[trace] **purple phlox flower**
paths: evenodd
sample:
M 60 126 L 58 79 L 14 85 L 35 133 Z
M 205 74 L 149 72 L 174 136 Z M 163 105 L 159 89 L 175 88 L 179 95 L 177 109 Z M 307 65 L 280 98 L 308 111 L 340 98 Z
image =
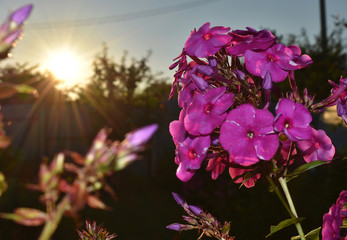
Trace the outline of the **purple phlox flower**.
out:
M 230 28 L 219 26 L 210 28 L 210 23 L 208 22 L 201 26 L 196 32 L 195 28 L 191 33 L 185 44 L 185 50 L 188 55 L 193 56 L 204 58 L 213 55 L 218 52 L 221 48 L 229 43 L 231 36 L 225 34 L 230 31 Z
M 244 166 L 248 166 L 256 163 L 260 160 L 270 160 L 276 152 L 279 145 L 279 140 L 273 129 L 273 124 L 274 116 L 267 110 L 257 109 L 248 103 L 240 106 L 239 107 L 230 111 L 220 129 L 220 142 L 224 149 L 229 152 L 230 156 L 233 156 L 233 161 Z
M 270 48 L 265 51 L 259 51 L 247 50 L 244 55 L 246 65 L 246 69 L 252 74 L 256 76 L 260 76 L 264 79 L 263 86 L 266 89 L 270 89 L 272 86 L 272 82 L 281 82 L 286 78 L 288 74 L 288 70 L 294 70 L 298 69 L 297 63 L 293 62 L 294 55 L 291 49 L 279 43 L 274 45 Z
M 300 150 L 304 152 L 304 159 L 306 162 L 310 162 L 318 160 L 325 161 L 331 161 L 334 156 L 335 152 L 335 148 L 331 140 L 326 134 L 323 130 L 317 130 L 313 128 L 311 128 L 312 134 L 311 138 L 308 140 L 299 141 L 298 140 L 297 145 Z
M 229 53 L 230 54 L 236 56 L 242 56 L 245 52 L 247 50 L 265 50 L 269 48 L 275 43 L 277 38 L 275 38 L 271 32 L 267 30 L 256 31 L 255 29 L 248 27 L 247 26 L 246 30 L 234 30 L 229 34 L 233 37 L 232 38 L 231 42 L 232 46 L 226 48 Z
M 296 141 L 301 140 L 310 139 L 311 135 L 311 129 L 310 124 L 312 120 L 312 117 L 309 111 L 300 103 L 296 103 L 289 99 L 284 98 L 279 101 L 276 107 L 276 116 L 274 122 L 274 126 L 275 130 L 279 132 L 283 132 L 291 141 Z
M 347 201 L 347 191 L 345 190 L 340 193 L 339 197 L 336 202 L 336 204 L 333 204 L 330 208 L 328 213 L 324 214 L 323 218 L 322 235 L 322 240 L 342 240 L 347 238 L 347 234 L 342 234 L 345 236 L 341 236 L 341 226 L 343 225 L 343 221 L 346 217 L 345 213 L 346 209 L 344 205 Z
M 233 103 L 234 94 L 230 93 L 226 93 L 226 87 L 221 87 L 208 90 L 205 94 L 201 94 L 195 95 L 191 103 L 188 107 L 186 116 L 184 120 L 184 125 L 186 129 L 190 134 L 195 135 L 205 135 L 209 134 L 216 128 L 224 121 L 226 115 L 226 111 L 230 108 Z
M 234 183 L 242 183 L 245 179 L 245 177 L 240 177 L 236 179 L 235 179 L 237 177 L 247 172 L 252 171 L 249 169 L 243 169 L 230 167 L 229 170 L 229 174 L 232 179 L 234 179 Z M 258 173 L 257 173 L 244 182 L 243 185 L 247 187 L 247 188 L 251 188 L 251 187 L 255 186 L 256 181 L 260 178 L 261 175 Z
M 176 176 L 182 181 L 185 182 L 190 180 L 194 174 L 196 170 L 200 168 L 202 162 L 205 158 L 211 141 L 209 136 L 205 136 L 191 137 L 191 136 L 186 138 L 183 142 L 179 143 L 177 147 L 177 153 L 179 161 L 179 166 L 176 172 Z
M 293 59 L 289 62 L 290 64 L 290 68 L 293 66 L 297 66 L 297 69 L 301 69 L 308 66 L 309 65 L 313 63 L 313 61 L 309 55 L 305 54 L 301 55 L 301 49 L 296 45 L 291 45 L 287 47 L 293 52 Z
M 216 180 L 220 174 L 224 171 L 225 167 L 225 163 L 222 163 L 227 161 L 227 156 L 219 156 L 209 159 L 208 164 L 206 168 L 206 171 L 211 171 L 211 176 L 213 180 Z

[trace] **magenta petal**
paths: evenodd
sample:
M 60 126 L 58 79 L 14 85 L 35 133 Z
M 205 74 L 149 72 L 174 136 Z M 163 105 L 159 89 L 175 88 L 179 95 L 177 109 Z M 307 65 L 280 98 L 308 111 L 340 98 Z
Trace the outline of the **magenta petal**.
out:
M 226 87 L 217 87 L 219 88 L 214 88 L 208 91 L 204 96 L 205 101 L 208 102 L 214 103 L 221 97 L 222 97 L 226 90 Z
M 265 160 L 270 160 L 275 154 L 279 146 L 279 142 L 278 137 L 276 134 L 270 134 L 272 135 L 267 135 L 263 137 L 257 137 L 254 141 L 255 150 L 258 158 Z
M 200 43 L 200 44 L 196 46 L 194 50 L 193 55 L 199 57 L 205 57 L 210 56 L 214 54 L 218 51 L 218 49 L 216 50 L 212 48 L 206 43 Z
M 293 115 L 295 107 L 295 103 L 291 100 L 290 99 L 282 98 L 279 102 L 276 107 L 276 114 L 281 113 L 285 113 L 285 115 Z
M 195 172 L 195 171 L 190 170 L 186 170 L 182 164 L 180 164 L 176 171 L 176 175 L 181 181 L 186 182 L 188 181 L 194 176 Z
M 232 153 L 236 155 L 233 156 L 235 156 L 233 160 L 237 163 L 244 166 L 249 166 L 259 162 L 253 143 L 249 143 L 242 141 L 240 141 L 240 144 L 234 144 L 232 147 Z
M 275 82 L 280 82 L 284 80 L 287 77 L 288 73 L 288 72 L 280 68 L 278 64 L 270 62 L 264 66 L 264 70 L 261 75 L 264 79 L 267 70 L 269 70 L 271 73 L 272 81 Z
M 206 115 L 200 120 L 199 134 L 200 133 L 206 135 L 210 134 L 211 132 L 219 126 L 221 125 L 225 118 L 226 114 L 222 115 L 210 114 Z M 199 121 L 198 118 L 197 121 Z
M 261 75 L 264 71 L 265 64 L 267 60 L 266 61 L 266 56 L 264 53 L 260 52 L 256 52 L 249 50 L 248 50 L 244 53 L 244 57 L 247 71 L 256 76 L 261 76 Z
M 218 26 L 211 28 L 210 31 L 212 34 L 222 34 L 226 33 L 230 31 L 230 27 Z M 229 35 L 224 35 L 227 36 Z
M 239 127 L 239 124 L 233 121 L 232 122 L 227 120 L 222 125 L 220 131 L 220 137 L 219 139 L 221 144 L 226 151 L 233 155 L 233 146 L 235 142 L 242 141 L 245 137 L 247 133 L 244 128 Z
M 230 93 L 226 93 L 215 102 L 214 107 L 212 111 L 213 113 L 217 114 L 221 114 L 225 112 L 232 106 L 234 97 L 234 94 Z
M 256 128 L 257 134 L 261 134 L 261 135 L 274 133 L 273 125 L 274 119 L 274 117 L 269 111 L 265 110 L 257 109 L 255 116 L 256 122 L 257 123 Z
M 284 128 L 284 131 L 287 136 L 291 141 L 302 140 L 310 139 L 312 134 L 310 127 L 310 126 L 306 127 L 297 127 L 287 128 L 289 129 Z
M 210 24 L 211 23 L 207 22 L 201 26 L 198 30 L 197 33 L 202 34 L 204 34 L 208 32 L 210 28 Z
M 301 49 L 296 45 L 291 45 L 287 47 L 292 51 L 292 53 L 295 55 L 301 55 Z
M 331 145 L 331 148 L 328 150 L 322 149 L 324 148 L 318 149 L 317 150 L 317 154 L 318 160 L 327 161 L 328 161 L 332 160 L 335 154 L 335 149 L 334 145 Z
M 210 43 L 215 47 L 218 47 L 223 46 L 227 44 L 229 42 L 230 38 L 228 35 L 215 35 L 210 39 Z
M 307 126 L 311 123 L 312 119 L 312 117 L 310 113 L 307 109 L 306 107 L 299 103 L 296 103 L 295 105 L 295 109 L 293 114 L 293 124 L 301 126 L 303 125 Z
M 243 104 L 245 105 L 241 105 L 237 108 L 230 111 L 226 119 L 226 120 L 233 119 L 231 120 L 239 125 L 241 122 L 243 126 L 253 126 L 255 117 L 256 116 L 255 109 L 252 105 L 248 104 Z

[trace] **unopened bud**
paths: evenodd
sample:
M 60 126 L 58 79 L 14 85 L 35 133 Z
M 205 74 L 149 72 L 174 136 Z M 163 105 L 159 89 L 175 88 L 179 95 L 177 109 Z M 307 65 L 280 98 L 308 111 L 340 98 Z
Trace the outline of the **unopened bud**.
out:
M 56 174 L 59 174 L 63 172 L 64 164 L 64 158 L 65 158 L 63 153 L 59 153 L 52 162 L 50 167 L 52 172 Z
M 198 207 L 193 205 L 189 205 L 189 209 L 196 215 L 197 215 L 197 216 L 201 214 L 202 210 L 202 209 Z
M 182 205 L 184 201 L 183 199 L 179 194 L 172 192 L 172 194 L 176 202 L 180 205 Z
M 172 223 L 174 224 L 171 224 L 165 227 L 168 229 L 176 231 L 181 231 L 181 224 L 177 223 Z
M 129 133 L 126 135 L 126 139 L 132 147 L 140 147 L 148 141 L 156 131 L 158 129 L 158 125 L 157 124 L 153 124 L 141 128 Z

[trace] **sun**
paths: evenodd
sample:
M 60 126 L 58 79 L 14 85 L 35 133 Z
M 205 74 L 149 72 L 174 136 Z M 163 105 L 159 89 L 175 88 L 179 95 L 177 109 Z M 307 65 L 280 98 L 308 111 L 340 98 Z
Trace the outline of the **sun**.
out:
M 82 72 L 82 60 L 71 50 L 65 49 L 54 51 L 49 54 L 49 57 L 47 63 L 47 67 L 49 71 L 51 71 L 56 78 L 62 82 L 57 86 L 58 88 L 67 89 L 71 88 L 77 84 L 81 83 L 84 79 L 81 79 L 81 75 L 78 73 Z

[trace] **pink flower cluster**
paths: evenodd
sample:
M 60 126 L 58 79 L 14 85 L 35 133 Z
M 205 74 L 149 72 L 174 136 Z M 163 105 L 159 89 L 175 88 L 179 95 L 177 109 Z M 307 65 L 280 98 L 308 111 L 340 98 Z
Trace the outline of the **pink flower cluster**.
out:
M 312 118 L 310 111 L 318 111 L 329 104 L 313 105 L 313 98 L 308 96 L 306 88 L 301 98 L 295 87 L 292 92 L 285 95 L 281 93 L 274 114 L 269 110 L 271 94 L 271 90 L 276 83 L 283 81 L 288 77 L 293 86 L 294 72 L 309 65 L 313 62 L 308 55 L 302 55 L 299 46 L 286 46 L 278 42 L 271 32 L 267 30 L 257 31 L 251 28 L 232 31 L 228 28 L 220 26 L 210 28 L 210 23 L 206 23 L 197 30 L 193 30 L 186 42 L 182 52 L 175 60 L 170 69 L 178 68 L 174 76 L 170 99 L 178 91 L 178 104 L 182 109 L 178 120 L 171 122 L 169 129 L 176 147 L 176 154 L 175 161 L 178 166 L 176 176 L 183 181 L 189 181 L 195 173 L 206 162 L 206 169 L 212 172 L 212 178 L 216 179 L 227 167 L 231 177 L 237 182 L 242 182 L 246 187 L 251 187 L 261 175 L 261 165 L 273 159 L 278 164 L 287 164 L 298 158 L 303 159 L 307 162 L 318 160 L 329 161 L 334 157 L 335 149 L 332 143 L 323 130 L 317 130 L 311 127 Z M 338 103 L 336 94 L 332 94 L 330 104 L 334 101 Z M 339 101 L 341 106 L 345 106 L 345 101 Z M 343 91 L 347 91 L 345 85 Z

